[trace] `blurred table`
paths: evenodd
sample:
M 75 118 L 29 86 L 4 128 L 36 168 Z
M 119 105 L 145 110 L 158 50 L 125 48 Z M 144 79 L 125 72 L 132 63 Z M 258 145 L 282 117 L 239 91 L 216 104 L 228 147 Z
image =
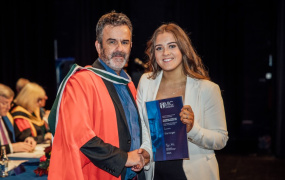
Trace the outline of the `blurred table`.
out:
M 24 160 L 27 162 L 22 163 L 18 169 L 24 169 L 25 171 L 21 173 L 16 175 L 17 174 L 13 173 L 14 170 L 9 171 L 10 176 L 6 177 L 5 176 L 5 180 L 30 180 L 47 180 L 47 175 L 45 175 L 39 176 L 34 173 L 34 170 L 38 168 L 40 160 L 40 157 L 44 155 L 44 148 L 49 146 L 49 144 L 38 144 L 36 147 L 34 152 L 30 153 L 17 153 L 9 154 L 8 157 L 10 161 L 19 160 Z

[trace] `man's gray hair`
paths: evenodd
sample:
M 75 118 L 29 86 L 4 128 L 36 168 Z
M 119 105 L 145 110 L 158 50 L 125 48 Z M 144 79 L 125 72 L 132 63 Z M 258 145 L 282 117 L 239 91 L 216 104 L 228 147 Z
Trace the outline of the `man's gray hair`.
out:
M 106 25 L 116 26 L 127 25 L 131 32 L 132 33 L 133 28 L 130 20 L 126 15 L 122 13 L 118 13 L 114 11 L 111 11 L 111 12 L 104 15 L 100 18 L 97 24 L 96 29 L 96 40 L 101 44 L 102 44 L 103 30 Z
M 9 98 L 14 97 L 14 93 L 12 89 L 9 87 L 5 85 L 0 83 L 0 96 L 7 98 Z

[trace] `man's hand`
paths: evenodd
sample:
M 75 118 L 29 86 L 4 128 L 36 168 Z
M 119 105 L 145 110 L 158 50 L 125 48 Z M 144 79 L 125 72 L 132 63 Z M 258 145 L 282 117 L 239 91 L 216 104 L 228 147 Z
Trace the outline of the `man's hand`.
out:
M 45 120 L 48 124 L 48 119 L 50 112 L 50 110 L 46 110 L 44 116 L 43 115 L 43 120 Z
M 52 138 L 52 134 L 49 132 L 45 134 L 44 139 L 45 140 L 51 140 Z
M 144 159 L 145 165 L 147 165 L 148 164 L 150 160 L 150 156 L 148 152 L 144 149 L 140 148 L 138 151 L 138 153 L 142 155 Z
M 138 149 L 133 151 L 128 152 L 128 156 L 127 161 L 125 165 L 127 167 L 132 167 L 132 170 L 136 172 L 138 172 L 143 168 L 145 164 L 143 155 L 137 152 L 139 151 Z

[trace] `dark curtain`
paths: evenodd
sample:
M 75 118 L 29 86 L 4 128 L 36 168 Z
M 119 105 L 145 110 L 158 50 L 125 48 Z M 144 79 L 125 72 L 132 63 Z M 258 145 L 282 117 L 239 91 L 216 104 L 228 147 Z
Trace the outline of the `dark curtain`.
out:
M 1 39 L 1 60 L 0 65 L 1 69 L 0 76 L 0 83 L 3 83 L 9 86 L 15 91 L 15 85 L 18 78 L 22 77 L 26 78 L 43 86 L 50 99 L 47 103 L 48 107 L 54 97 L 55 85 L 55 74 L 53 50 L 53 36 L 54 32 L 53 23 L 54 17 L 53 10 L 54 8 L 53 1 L 13 1 L 1 1 L 1 33 L 0 31 Z
M 276 134 L 274 134 L 276 137 L 274 142 L 276 143 L 276 147 L 275 151 L 278 157 L 283 158 L 285 158 L 285 135 L 284 131 L 285 127 L 285 117 L 284 113 L 285 105 L 285 34 L 284 36 L 285 28 L 285 2 L 283 1 L 279 1 L 278 8 L 278 23 L 277 44 L 277 71 L 276 75 L 277 79 L 277 88 L 275 92 L 273 92 L 277 94 L 277 103 L 276 108 L 277 120 L 275 124 L 274 122 L 276 129 Z

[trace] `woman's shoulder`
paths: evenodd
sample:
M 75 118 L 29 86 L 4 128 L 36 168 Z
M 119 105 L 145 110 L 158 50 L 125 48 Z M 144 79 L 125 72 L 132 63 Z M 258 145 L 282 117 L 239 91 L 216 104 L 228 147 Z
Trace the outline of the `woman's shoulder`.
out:
M 162 71 L 161 71 L 157 73 L 154 79 L 152 76 L 153 76 L 153 72 L 148 72 L 144 73 L 141 77 L 141 80 L 153 81 L 158 80 L 160 79 L 162 75 Z
M 212 96 L 214 95 L 215 96 L 222 93 L 221 92 L 219 85 L 212 81 L 208 80 L 199 80 L 200 82 L 200 90 L 201 94 L 205 95 L 208 96 L 206 95 Z
M 142 74 L 141 78 L 146 79 L 153 79 L 149 77 L 152 75 L 152 72 L 147 72 Z
M 212 87 L 216 87 L 219 85 L 214 82 L 209 80 L 203 79 L 204 80 L 199 80 L 202 87 L 206 87 L 210 88 Z
M 191 78 L 191 82 L 194 83 L 194 87 L 196 87 L 201 90 L 198 90 L 202 92 L 207 92 L 215 90 L 219 90 L 219 88 L 220 90 L 219 85 L 212 81 L 204 79 L 197 79 Z
M 11 113 L 12 117 L 14 117 L 14 113 L 17 112 L 21 114 L 26 113 L 27 114 L 28 113 L 27 109 L 26 109 L 23 107 L 19 105 L 15 104 L 11 110 L 10 111 L 10 115 Z
M 152 73 L 153 72 L 149 72 L 142 74 L 142 76 L 140 78 L 140 83 L 144 83 L 155 80 L 151 77 Z
M 149 86 L 151 82 L 155 80 L 154 78 L 153 80 L 152 76 L 151 78 L 152 72 L 148 72 L 143 74 L 142 75 L 140 78 L 139 84 L 138 85 L 138 89 L 145 88 Z

